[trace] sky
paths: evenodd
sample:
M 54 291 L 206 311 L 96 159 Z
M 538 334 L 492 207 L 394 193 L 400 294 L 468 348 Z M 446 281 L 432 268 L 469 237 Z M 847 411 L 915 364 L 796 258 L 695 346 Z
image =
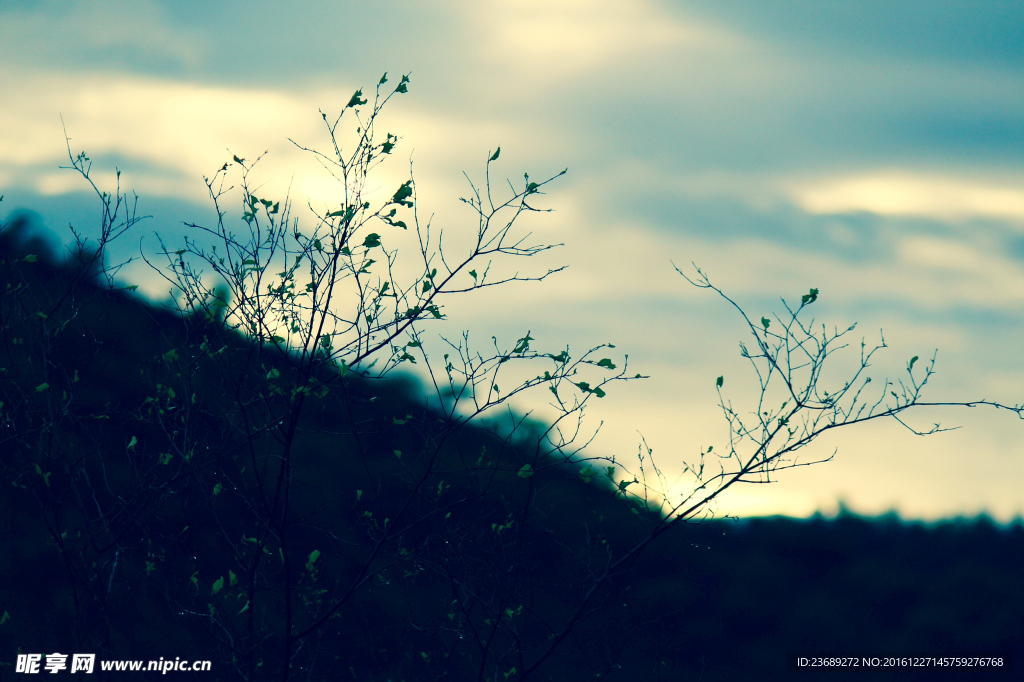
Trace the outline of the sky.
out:
M 854 345 L 884 337 L 888 347 L 872 368 L 878 378 L 900 375 L 911 356 L 939 357 L 927 400 L 1024 402 L 1024 8 L 1019 2 L 778 0 L 673 0 L 308 1 L 285 4 L 266 1 L 44 0 L 0 2 L 0 217 L 28 208 L 66 240 L 68 223 L 87 229 L 99 210 L 80 179 L 66 170 L 68 148 L 88 151 L 99 183 L 110 190 L 120 169 L 122 187 L 138 193 L 140 213 L 150 215 L 118 256 L 155 247 L 154 232 L 173 242 L 212 214 L 203 180 L 234 154 L 249 158 L 268 152 L 258 168 L 267 190 L 321 198 L 331 186 L 289 138 L 314 147 L 324 142 L 320 111 L 337 112 L 359 86 L 369 91 L 384 72 L 411 75 L 410 92 L 387 107 L 386 126 L 401 136 L 396 165 L 380 171 L 382 188 L 414 168 L 420 210 L 447 231 L 474 230 L 473 215 L 458 201 L 498 144 L 503 151 L 493 170 L 511 179 L 548 177 L 568 168 L 541 199 L 554 212 L 529 216 L 523 227 L 545 242 L 564 244 L 535 267 L 569 266 L 544 282 L 499 289 L 449 308 L 444 334 L 462 328 L 512 341 L 528 330 L 541 347 L 582 349 L 610 341 L 649 379 L 617 387 L 590 409 L 591 427 L 603 424 L 592 451 L 628 460 L 642 435 L 669 476 L 706 447 L 726 445 L 727 428 L 717 405 L 716 376 L 738 411 L 753 409 L 750 374 L 737 345 L 750 334 L 726 301 L 690 285 L 676 271 L 699 267 L 754 318 L 775 315 L 812 287 L 820 289 L 814 319 L 831 327 L 858 323 Z M 960 429 L 921 439 L 894 422 L 862 425 L 829 433 L 806 456 L 836 455 L 829 463 L 784 472 L 771 484 L 741 486 L 724 495 L 714 511 L 720 515 L 833 513 L 841 501 L 856 512 L 928 519 L 985 512 L 1006 521 L 1024 512 L 1024 423 L 1013 414 L 978 409 L 926 411 L 908 419 L 922 429 L 937 421 Z M 157 301 L 168 296 L 153 273 L 130 266 L 121 275 Z M 543 397 L 516 406 L 544 413 Z

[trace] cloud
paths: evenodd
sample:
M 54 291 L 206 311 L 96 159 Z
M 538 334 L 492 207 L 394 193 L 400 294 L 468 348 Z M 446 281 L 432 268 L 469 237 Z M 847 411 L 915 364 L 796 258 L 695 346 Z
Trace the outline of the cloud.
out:
M 139 171 L 129 173 L 136 190 L 162 196 L 175 195 L 194 198 L 206 193 L 200 181 L 202 174 L 212 174 L 230 155 L 228 147 L 245 154 L 264 151 L 269 143 L 282 152 L 289 152 L 282 124 L 288 122 L 303 132 L 315 111 L 306 102 L 278 91 L 215 87 L 119 74 L 70 75 L 38 72 L 17 74 L 11 79 L 18 95 L 0 113 L 0 166 L 18 170 L 20 183 L 34 186 L 47 195 L 72 189 L 51 171 L 38 174 L 38 167 L 68 165 L 61 122 L 62 116 L 74 154 L 85 148 L 95 160 L 102 156 L 133 160 Z
M 552 84 L 568 76 L 597 75 L 617 62 L 631 62 L 653 54 L 674 54 L 698 52 L 719 52 L 736 48 L 741 43 L 735 35 L 706 23 L 700 24 L 669 10 L 664 4 L 645 0 L 623 3 L 611 0 L 502 0 L 497 3 L 480 4 L 471 14 L 482 52 L 489 63 L 503 70 Z
M 762 0 L 734 0 L 724 3 L 713 0 L 685 0 L 686 9 L 698 16 L 709 16 L 803 54 L 812 53 L 815 57 L 853 54 L 887 61 L 902 60 L 922 62 L 970 63 L 1016 71 L 1024 56 L 1024 45 L 1020 40 L 1020 6 L 1014 2 L 934 2 L 927 0 L 910 0 L 895 4 L 888 0 L 776 0 L 768 4 Z
M 791 183 L 787 189 L 794 202 L 812 214 L 830 214 L 862 211 L 891 216 L 919 216 L 947 220 L 962 220 L 968 218 L 990 218 L 1012 220 L 1024 228 L 1024 177 L 1015 183 L 1005 176 L 988 183 L 956 176 L 898 170 L 880 170 L 846 177 L 816 179 L 800 183 Z
M 319 111 L 339 112 L 357 85 L 289 90 L 284 88 L 208 85 L 182 80 L 114 73 L 66 74 L 56 72 L 24 71 L 12 74 L 7 83 L 16 94 L 0 112 L 0 173 L 45 195 L 82 189 L 72 174 L 56 170 L 59 165 L 68 165 L 62 119 L 74 154 L 85 149 L 94 161 L 97 173 L 111 181 L 114 165 L 120 166 L 132 188 L 142 194 L 204 200 L 207 194 L 201 176 L 210 175 L 234 154 L 252 159 L 266 150 L 270 152 L 264 177 L 280 174 L 278 191 L 284 191 L 290 175 L 298 173 L 295 189 L 301 204 L 310 196 L 326 201 L 337 184 L 288 138 L 317 149 L 328 141 Z M 457 194 L 466 188 L 458 173 L 471 154 L 480 159 L 501 140 L 513 147 L 518 133 L 500 122 L 449 116 L 417 105 L 414 100 L 401 99 L 388 107 L 381 124 L 403 135 L 391 169 L 374 177 L 390 186 L 409 174 L 408 158 L 416 149 L 429 170 L 443 170 L 451 179 L 444 188 Z M 526 137 L 528 147 L 542 144 L 535 133 Z
M 100 64 L 115 64 L 137 68 L 146 64 L 167 64 L 196 65 L 202 61 L 208 47 L 193 33 L 176 29 L 171 23 L 163 6 L 154 0 L 74 0 L 57 2 L 52 0 L 30 4 L 28 8 L 8 7 L 0 11 L 0 43 L 4 44 L 10 60 L 36 65 L 56 62 L 81 67 L 94 67 Z

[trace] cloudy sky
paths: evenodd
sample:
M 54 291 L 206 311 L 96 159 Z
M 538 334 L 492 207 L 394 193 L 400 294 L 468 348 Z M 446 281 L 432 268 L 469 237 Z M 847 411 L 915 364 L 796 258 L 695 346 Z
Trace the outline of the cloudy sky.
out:
M 150 218 L 124 249 L 152 248 L 154 232 L 180 240 L 183 220 L 201 222 L 211 215 L 202 180 L 234 153 L 250 158 L 269 150 L 259 169 L 266 186 L 317 198 L 329 189 L 324 179 L 287 138 L 315 146 L 324 142 L 318 110 L 337 111 L 357 87 L 373 86 L 383 72 L 413 74 L 410 92 L 387 110 L 386 127 L 402 136 L 396 179 L 414 162 L 420 208 L 448 231 L 473 229 L 472 215 L 456 200 L 467 192 L 463 171 L 479 179 L 488 152 L 501 144 L 500 174 L 545 177 L 569 168 L 542 201 L 555 212 L 531 217 L 528 227 L 540 239 L 564 244 L 552 261 L 569 269 L 544 283 L 500 291 L 450 310 L 448 325 L 513 339 L 529 329 L 539 345 L 615 343 L 650 380 L 618 388 L 597 404 L 591 418 L 605 423 L 594 450 L 627 458 L 642 432 L 667 474 L 707 445 L 724 446 L 725 426 L 716 408 L 715 377 L 722 375 L 738 410 L 750 404 L 737 344 L 748 332 L 724 302 L 687 284 L 672 268 L 696 263 L 753 316 L 770 315 L 814 286 L 820 290 L 816 319 L 839 327 L 855 322 L 871 342 L 883 329 L 889 348 L 873 369 L 897 375 L 912 355 L 940 354 L 931 399 L 1024 401 L 1024 9 L 1017 1 L 662 0 L 308 1 L 293 3 L 174 0 L 24 1 L 0 2 L 0 216 L 27 207 L 55 231 L 95 222 L 96 207 L 74 175 L 57 167 L 67 162 L 62 118 L 74 150 L 88 150 L 98 179 L 110 184 L 115 166 Z M 937 420 L 962 429 L 922 439 L 893 424 L 872 424 L 838 432 L 808 455 L 839 453 L 829 464 L 789 471 L 774 484 L 740 488 L 721 500 L 719 514 L 831 513 L 841 498 L 856 511 L 928 518 L 985 511 L 1006 520 L 1024 510 L 1024 424 L 1014 416 L 974 410 L 923 413 L 911 422 L 924 428 Z M 167 295 L 144 269 L 125 271 L 154 299 Z

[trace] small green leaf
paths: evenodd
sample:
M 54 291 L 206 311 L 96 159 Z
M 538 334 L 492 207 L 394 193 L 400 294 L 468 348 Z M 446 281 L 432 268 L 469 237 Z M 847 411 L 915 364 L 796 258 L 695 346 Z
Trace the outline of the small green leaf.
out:
M 719 376 L 716 381 L 716 385 L 719 389 L 723 386 L 724 382 L 724 378 L 723 376 Z
M 412 180 L 408 180 L 400 186 L 392 198 L 392 202 L 403 206 L 412 207 L 413 205 L 412 201 L 407 200 L 413 195 L 412 184 Z
M 806 294 L 801 297 L 801 301 L 803 305 L 807 305 L 816 301 L 819 292 L 819 288 L 810 288 L 808 294 Z
M 212 594 L 215 595 L 223 588 L 224 584 L 224 578 L 225 577 L 221 576 L 213 583 L 212 588 Z
M 216 495 L 215 496 L 219 494 L 223 488 L 222 484 L 219 482 L 217 483 L 216 483 L 213 489 L 213 495 Z
M 234 587 L 238 582 L 237 575 L 235 574 L 229 568 L 229 586 Z
M 527 352 L 529 349 L 529 345 L 530 341 L 535 340 L 528 331 L 527 335 L 519 339 L 516 346 L 512 352 L 516 354 L 521 354 Z
M 366 99 L 362 97 L 362 90 L 358 88 L 355 92 L 348 103 L 345 108 L 350 108 L 368 103 Z
M 478 276 L 476 270 L 472 270 L 468 272 L 473 278 L 476 281 Z
M 127 449 L 131 450 L 135 450 L 134 449 L 138 442 L 137 437 L 133 435 L 127 447 Z
M 612 370 L 616 369 L 616 365 L 608 358 L 604 358 L 597 363 L 597 366 L 606 368 Z
M 10 620 L 10 616 L 9 612 L 5 610 L 3 614 L 0 618 L 0 625 L 4 624 Z
M 36 254 L 27 254 L 22 260 L 29 263 L 34 263 L 38 261 L 38 258 Z
M 531 477 L 534 473 L 530 464 L 525 464 L 518 472 L 518 476 L 525 479 Z
M 380 246 L 381 242 L 380 239 L 380 235 L 376 233 L 370 233 L 365 237 L 362 245 L 367 248 L 372 248 Z
M 912 370 L 914 365 L 919 358 L 919 356 L 914 356 L 914 358 L 913 356 L 909 362 L 908 369 L 908 370 Z
M 766 330 L 767 330 L 770 324 L 770 320 L 766 317 L 762 317 L 761 319 L 761 323 Z
M 35 389 L 36 392 L 42 392 L 47 390 L 50 386 L 49 384 L 44 382 L 44 383 L 39 384 Z
M 319 550 L 314 550 L 309 554 L 307 563 L 311 565 L 315 563 L 321 554 Z
M 489 161 L 494 161 L 498 159 L 500 152 L 500 145 L 489 159 Z

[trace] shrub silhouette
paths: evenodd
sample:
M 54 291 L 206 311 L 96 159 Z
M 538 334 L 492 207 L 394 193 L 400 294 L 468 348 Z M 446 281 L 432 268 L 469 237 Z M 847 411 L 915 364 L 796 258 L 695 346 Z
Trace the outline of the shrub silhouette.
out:
M 820 372 L 853 330 L 819 333 L 803 317 L 819 295 L 815 288 L 775 320 L 747 318 L 754 350 L 741 346 L 762 379 L 760 409 L 748 416 L 721 398 L 731 437 L 720 458 L 710 447 L 687 469 L 693 488 L 673 498 L 645 447 L 637 465 L 589 454 L 581 420 L 587 401 L 603 398 L 616 382 L 641 378 L 603 344 L 575 357 L 568 350 L 538 351 L 529 330 L 509 346 L 493 340 L 486 352 L 465 335 L 445 342 L 440 361 L 425 330 L 443 320 L 446 297 L 553 275 L 501 274 L 504 261 L 531 257 L 553 247 L 530 243 L 515 231 L 520 217 L 535 212 L 547 181 L 525 181 L 499 198 L 489 178 L 501 150 L 488 154 L 484 184 L 464 200 L 477 224 L 459 252 L 419 220 L 413 177 L 380 200 L 367 191 L 367 178 L 401 141 L 376 132 L 379 115 L 392 96 L 408 92 L 408 77 L 383 95 L 384 75 L 371 104 L 359 89 L 335 120 L 323 115 L 331 153 L 313 152 L 340 181 L 339 204 L 313 214 L 313 228 L 299 227 L 288 198 L 257 197 L 250 180 L 255 164 L 237 155 L 206 181 L 219 220 L 213 226 L 194 225 L 183 245 L 163 245 L 163 266 L 144 256 L 178 292 L 174 311 L 135 300 L 103 261 L 108 245 L 136 224 L 135 203 L 93 186 L 103 207 L 100 237 L 91 243 L 76 234 L 75 259 L 42 258 L 16 224 L 1 230 L 4 340 L 0 364 L 8 557 L 5 613 L 22 651 L 53 651 L 53 645 L 110 658 L 211 658 L 214 679 L 584 679 L 702 674 L 690 644 L 700 642 L 716 655 L 713 670 L 731 670 L 701 628 L 757 642 L 736 665 L 768 657 L 766 631 L 818 621 L 812 607 L 786 621 L 781 603 L 751 610 L 738 588 L 755 574 L 762 590 L 806 569 L 764 551 L 754 569 L 721 566 L 703 578 L 681 533 L 728 487 L 798 465 L 794 455 L 827 429 L 896 416 L 919 406 L 935 360 L 882 387 L 882 399 L 868 398 L 868 350 L 845 383 L 826 391 Z M 510 411 L 501 423 L 486 418 L 536 390 L 557 409 L 548 425 Z M 889 587 L 888 616 L 921 618 L 916 595 L 899 584 Z M 240 222 L 225 208 L 230 174 L 239 173 Z M 68 151 L 72 166 L 91 184 L 88 156 Z M 822 551 L 815 560 L 833 567 L 852 560 L 847 553 Z M 414 363 L 427 371 L 421 384 L 395 370 Z M 406 239 L 415 263 L 404 266 L 396 246 Z M 698 581 L 726 601 L 705 601 L 694 586 Z M 693 284 L 724 294 L 698 269 Z M 947 405 L 988 405 L 1021 413 L 1021 408 L 981 401 Z

